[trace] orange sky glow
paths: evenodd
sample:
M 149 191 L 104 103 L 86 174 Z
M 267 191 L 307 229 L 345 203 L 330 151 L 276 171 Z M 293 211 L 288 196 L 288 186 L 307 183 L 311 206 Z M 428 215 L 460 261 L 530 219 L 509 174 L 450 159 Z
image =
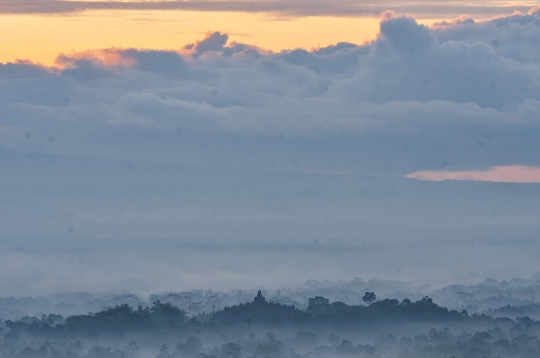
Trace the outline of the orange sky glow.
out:
M 310 49 L 334 44 L 344 41 L 359 44 L 374 38 L 378 31 L 380 17 L 343 17 L 319 16 L 292 18 L 283 18 L 265 14 L 221 12 L 185 11 L 180 10 L 170 11 L 153 10 L 149 11 L 111 11 L 98 10 L 66 15 L 0 15 L 0 31 L 3 35 L 0 51 L 0 62 L 4 63 L 19 60 L 28 60 L 52 66 L 58 54 L 116 47 L 176 50 L 203 37 L 207 31 L 220 31 L 229 34 L 230 40 L 254 45 L 275 51 L 296 48 Z M 422 23 L 432 23 L 438 19 L 423 19 Z
M 378 31 L 380 16 L 384 10 L 395 10 L 399 14 L 411 13 L 420 23 L 427 24 L 455 18 L 462 14 L 470 13 L 477 20 L 503 14 L 511 14 L 514 10 L 527 11 L 537 3 L 529 1 L 485 0 L 475 3 L 458 0 L 450 0 L 444 3 L 430 0 L 379 1 L 361 0 L 341 0 L 334 3 L 315 0 L 290 1 L 268 0 L 229 1 L 225 0 L 84 0 L 59 0 L 25 1 L 0 0 L 0 30 L 2 34 L 2 45 L 0 49 L 0 64 L 25 59 L 51 66 L 58 54 L 110 48 L 135 48 L 176 50 L 203 37 L 209 31 L 218 31 L 229 34 L 230 40 L 254 45 L 275 51 L 297 48 L 309 49 L 344 42 L 359 44 L 374 39 Z

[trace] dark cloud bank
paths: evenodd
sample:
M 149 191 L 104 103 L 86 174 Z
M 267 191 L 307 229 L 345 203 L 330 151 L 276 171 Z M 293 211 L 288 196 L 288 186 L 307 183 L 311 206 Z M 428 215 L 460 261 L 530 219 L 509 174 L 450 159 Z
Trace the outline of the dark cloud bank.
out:
M 411 18 L 384 12 L 379 38 L 362 45 L 343 43 L 310 51 L 299 49 L 277 53 L 231 41 L 222 33 L 209 33 L 205 38 L 176 51 L 111 49 L 62 54 L 52 68 L 22 61 L 0 65 L 0 189 L 0 269 L 10 274 L 0 277 L 0 287 L 8 294 L 48 294 L 64 290 L 157 292 L 165 289 L 255 287 L 262 281 L 271 287 L 302 282 L 309 278 L 351 279 L 355 276 L 397 278 L 414 282 L 446 283 L 533 275 L 538 269 L 536 262 L 540 188 L 534 184 L 456 182 L 430 183 L 402 178 L 416 170 L 483 169 L 498 165 L 540 165 L 540 13 L 536 7 L 527 13 L 499 17 L 480 23 L 466 16 L 426 28 Z
M 381 23 L 381 33 L 377 39 L 361 46 L 345 43 L 310 51 L 300 49 L 275 53 L 227 40 L 226 34 L 210 33 L 203 39 L 176 52 L 128 49 L 111 49 L 59 55 L 55 67 L 47 68 L 24 62 L 3 64 L 0 68 L 2 124 L 1 141 L 7 148 L 34 149 L 49 153 L 184 164 L 211 165 L 217 163 L 229 167 L 323 172 L 403 175 L 420 169 L 481 169 L 496 165 L 538 165 L 538 119 L 540 22 L 536 8 L 528 12 L 477 23 L 468 17 L 427 27 L 416 23 L 414 19 L 386 12 Z

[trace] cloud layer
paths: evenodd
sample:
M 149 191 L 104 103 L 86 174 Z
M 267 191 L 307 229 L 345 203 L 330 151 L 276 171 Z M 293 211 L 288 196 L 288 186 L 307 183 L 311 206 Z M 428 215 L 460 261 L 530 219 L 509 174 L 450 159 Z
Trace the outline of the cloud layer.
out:
M 448 16 L 455 16 L 465 13 L 483 16 L 511 12 L 515 10 L 526 11 L 536 3 L 527 0 L 517 4 L 491 0 L 483 0 L 472 3 L 453 0 L 444 2 L 428 0 L 415 1 L 409 0 L 398 1 L 392 0 L 379 1 L 367 0 L 336 0 L 332 1 L 318 0 L 297 0 L 293 1 L 275 0 L 203 0 L 172 0 L 164 1 L 160 0 L 146 1 L 137 0 L 119 1 L 82 1 L 48 0 L 35 1 L 29 0 L 3 0 L 0 4 L 0 13 L 7 14 L 65 14 L 81 12 L 91 10 L 171 10 L 244 12 L 259 13 L 267 13 L 276 15 L 297 17 L 310 16 L 379 16 L 382 12 L 390 8 L 401 13 L 409 13 L 429 18 L 438 18 Z
M 193 164 L 326 172 L 356 172 L 401 176 L 416 171 L 449 168 L 459 170 L 482 169 L 494 166 L 517 165 L 539 166 L 540 104 L 540 9 L 534 8 L 527 12 L 476 22 L 468 16 L 427 27 L 419 24 L 413 18 L 387 11 L 382 16 L 379 37 L 363 45 L 340 43 L 330 47 L 310 50 L 299 49 L 277 53 L 236 42 L 229 43 L 227 34 L 215 32 L 175 52 L 167 51 L 117 48 L 59 55 L 55 65 L 50 68 L 23 61 L 0 65 L 0 143 L 6 147 L 60 154 Z

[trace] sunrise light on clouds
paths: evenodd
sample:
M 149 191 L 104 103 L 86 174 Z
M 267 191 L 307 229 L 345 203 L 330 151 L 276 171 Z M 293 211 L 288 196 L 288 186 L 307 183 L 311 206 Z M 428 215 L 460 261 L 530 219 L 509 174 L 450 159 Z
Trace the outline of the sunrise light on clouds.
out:
M 225 160 L 229 165 L 252 167 L 251 159 L 242 155 L 216 160 L 212 144 L 194 157 L 186 157 L 183 151 L 168 151 L 158 137 L 180 128 L 187 133 L 209 133 L 219 136 L 239 135 L 249 142 L 253 136 L 280 136 L 291 140 L 295 157 L 306 157 L 297 168 L 277 158 L 275 150 L 268 151 L 265 165 L 276 163 L 275 167 L 314 172 L 383 173 L 402 177 L 412 173 L 437 171 L 442 166 L 502 167 L 499 158 L 504 158 L 504 165 L 536 166 L 534 131 L 539 106 L 536 100 L 538 51 L 534 50 L 539 42 L 538 9 L 521 4 L 497 3 L 508 14 L 476 19 L 471 14 L 449 19 L 445 9 L 434 3 L 424 3 L 419 14 L 437 15 L 438 19 L 417 21 L 415 13 L 406 16 L 390 10 L 378 15 L 357 13 L 357 7 L 375 6 L 369 3 L 342 1 L 329 8 L 320 2 L 273 3 L 260 2 L 260 11 L 252 12 L 251 3 L 225 3 L 218 6 L 248 6 L 236 12 L 215 11 L 211 1 L 189 11 L 176 8 L 166 11 L 151 2 L 144 12 L 128 2 L 113 10 L 99 9 L 114 4 L 86 2 L 78 8 L 60 1 L 42 1 L 37 9 L 35 2 L 7 2 L 0 6 L 6 38 L 0 54 L 7 61 L 2 70 L 11 79 L 6 83 L 4 145 L 12 149 L 21 145 L 44 145 L 43 150 L 54 154 L 75 153 L 120 158 L 137 158 L 176 163 L 205 164 Z M 133 133 L 152 128 L 155 150 L 130 151 L 131 141 L 121 136 L 113 141 L 112 133 L 123 133 L 121 122 Z M 326 153 L 300 148 L 320 140 L 345 143 L 341 146 L 328 145 Z M 106 150 L 88 135 L 106 131 L 112 147 Z M 323 12 L 319 17 L 310 14 L 309 4 Z M 62 139 L 57 142 L 41 142 L 50 135 Z M 30 141 L 15 134 L 33 132 Z M 42 111 L 38 122 L 31 113 Z M 392 7 L 419 5 L 406 2 Z M 470 7 L 473 13 L 481 13 L 480 8 Z M 484 17 L 492 2 L 484 5 Z
M 297 18 L 289 18 L 275 17 L 271 15 L 229 12 L 175 11 L 139 11 L 135 10 L 119 11 L 95 11 L 64 15 L 0 15 L 0 30 L 5 34 L 0 52 L 0 61 L 5 62 L 21 59 L 26 59 L 51 65 L 59 53 L 75 51 L 80 52 L 90 49 L 100 49 L 114 47 L 177 50 L 199 38 L 209 31 L 219 31 L 228 33 L 233 40 L 251 44 L 276 51 L 301 47 L 309 49 L 333 44 L 342 41 L 361 43 L 372 39 L 378 30 L 378 18 L 307 17 Z
M 408 178 L 412 178 L 420 180 L 436 181 L 455 180 L 478 181 L 498 182 L 521 183 L 536 183 L 540 178 L 540 168 L 523 166 L 498 166 L 487 170 L 453 171 L 421 171 L 413 173 L 407 175 Z
M 379 2 L 343 0 L 330 2 L 305 0 L 297 1 L 258 0 L 254 1 L 132 1 L 66 1 L 60 0 L 22 1 L 2 0 L 0 4 L 0 30 L 4 34 L 0 51 L 0 62 L 6 62 L 21 59 L 51 64 L 59 53 L 116 47 L 130 47 L 174 50 L 194 40 L 208 31 L 219 31 L 228 33 L 234 40 L 277 51 L 296 48 L 309 49 L 345 41 L 360 44 L 376 37 L 381 12 L 390 9 L 400 13 L 413 14 L 421 23 L 429 24 L 450 19 L 463 14 L 472 14 L 478 19 L 485 19 L 495 15 L 508 14 L 514 11 L 527 11 L 536 3 L 526 1 L 520 2 L 486 1 L 480 3 L 423 1 Z

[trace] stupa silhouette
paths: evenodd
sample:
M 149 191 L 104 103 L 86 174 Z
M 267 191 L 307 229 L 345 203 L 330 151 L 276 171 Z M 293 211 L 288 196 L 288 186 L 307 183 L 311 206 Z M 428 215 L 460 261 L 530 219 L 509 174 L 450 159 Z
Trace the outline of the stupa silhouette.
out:
M 254 299 L 253 303 L 257 305 L 261 305 L 265 303 L 266 303 L 266 301 L 264 297 L 262 295 L 261 291 L 259 290 L 256 297 Z

